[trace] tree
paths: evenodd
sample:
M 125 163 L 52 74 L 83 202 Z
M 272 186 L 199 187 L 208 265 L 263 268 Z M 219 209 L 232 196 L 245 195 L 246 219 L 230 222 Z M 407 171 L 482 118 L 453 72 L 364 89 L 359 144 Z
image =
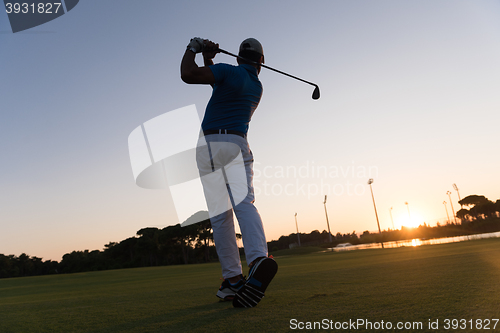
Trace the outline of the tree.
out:
M 13 277 L 13 268 L 11 257 L 6 256 L 2 254 L 0 254 L 0 278 L 4 278 Z
M 496 203 L 492 202 L 482 195 L 470 195 L 459 201 L 462 206 L 467 206 L 468 208 L 463 208 L 457 212 L 457 217 L 471 220 L 475 220 L 479 218 L 491 217 L 495 217 L 498 210 Z
M 167 243 L 170 249 L 180 248 L 182 256 L 183 262 L 188 265 L 189 261 L 189 255 L 192 244 L 198 236 L 198 228 L 197 224 L 192 224 L 182 228 L 180 224 L 176 224 L 178 225 L 170 226 L 165 228 L 162 234 L 162 242 Z
M 149 228 L 144 228 L 137 231 L 137 235 L 140 236 L 137 243 L 137 248 L 140 254 L 142 255 L 143 261 L 149 261 L 149 266 L 158 265 L 159 240 L 159 228 L 147 227 Z
M 210 262 L 210 240 L 214 241 L 213 240 L 213 237 L 211 224 L 210 219 L 206 219 L 198 224 L 199 228 L 198 233 L 199 231 L 199 238 L 200 242 L 203 241 L 203 245 L 204 251 L 205 262 Z
M 481 195 L 469 195 L 458 202 L 463 206 L 466 206 L 470 208 L 471 208 L 477 205 L 480 205 L 489 201 L 485 196 Z
M 30 260 L 29 256 L 24 253 L 22 253 L 17 259 L 17 264 L 19 268 L 19 272 L 20 276 L 26 276 L 31 275 L 31 273 L 33 269 L 33 265 L 31 261 Z
M 472 215 L 471 215 L 469 210 L 467 209 L 462 208 L 456 212 L 456 217 L 460 219 L 462 221 L 469 221 L 473 219 Z

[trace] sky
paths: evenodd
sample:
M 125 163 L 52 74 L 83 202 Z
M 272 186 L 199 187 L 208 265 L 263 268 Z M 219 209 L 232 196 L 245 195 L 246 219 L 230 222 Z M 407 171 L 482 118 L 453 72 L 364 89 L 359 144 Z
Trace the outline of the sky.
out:
M 254 36 L 264 47 L 266 64 L 320 85 L 321 99 L 311 100 L 313 87 L 265 69 L 259 74 L 265 91 L 251 122 L 248 139 L 255 158 L 256 205 L 262 217 L 268 241 L 295 232 L 295 212 L 300 232 L 326 229 L 324 195 L 332 233 L 348 233 L 378 230 L 368 180 L 374 178 L 372 187 L 382 230 L 426 223 L 432 225 L 446 220 L 445 206 L 452 215 L 448 191 L 455 211 L 459 209 L 458 194 L 451 186 L 456 182 L 461 197 L 478 193 L 494 201 L 500 198 L 499 156 L 500 86 L 500 2 L 491 0 L 398 1 L 394 0 L 326 1 L 253 1 L 252 6 L 226 1 L 169 2 L 156 0 L 120 2 L 108 1 L 82 1 L 70 12 L 50 22 L 22 32 L 12 33 L 6 12 L 0 11 L 0 254 L 25 254 L 58 261 L 69 251 L 102 250 L 106 244 L 134 236 L 140 228 L 177 225 L 178 221 L 170 190 L 149 190 L 138 187 L 133 178 L 127 140 L 131 132 L 143 123 L 166 112 L 194 104 L 202 115 L 211 94 L 211 87 L 188 85 L 180 80 L 180 60 L 191 37 L 203 37 L 219 43 L 220 47 L 236 54 L 241 40 Z M 235 59 L 219 53 L 213 61 L 236 64 Z

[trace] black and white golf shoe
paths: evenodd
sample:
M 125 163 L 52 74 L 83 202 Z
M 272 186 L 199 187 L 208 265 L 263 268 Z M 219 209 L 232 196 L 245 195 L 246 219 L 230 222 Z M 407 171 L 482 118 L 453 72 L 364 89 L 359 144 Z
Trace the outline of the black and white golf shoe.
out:
M 233 300 L 233 306 L 240 308 L 242 307 L 247 308 L 255 307 L 265 295 L 265 291 L 276 274 L 279 267 L 273 258 L 263 257 L 258 260 L 251 268 L 248 278 L 243 286 L 237 292 Z

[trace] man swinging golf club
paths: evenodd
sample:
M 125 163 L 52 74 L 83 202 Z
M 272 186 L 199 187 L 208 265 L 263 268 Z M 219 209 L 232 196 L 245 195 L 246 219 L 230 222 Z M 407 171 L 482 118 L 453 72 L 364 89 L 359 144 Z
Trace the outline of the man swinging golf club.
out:
M 181 79 L 188 84 L 210 84 L 213 88 L 212 96 L 206 108 L 205 115 L 201 126 L 203 134 L 200 138 L 204 144 L 199 144 L 197 150 L 197 161 L 212 226 L 214 239 L 224 280 L 216 296 L 226 300 L 232 300 L 234 307 L 255 307 L 264 295 L 266 289 L 277 272 L 278 266 L 272 258 L 268 258 L 267 244 L 261 218 L 254 204 L 253 173 L 253 156 L 247 141 L 247 133 L 251 118 L 260 101 L 262 94 L 262 85 L 258 78 L 264 58 L 262 45 L 255 38 L 248 38 L 242 42 L 239 49 L 238 66 L 220 63 L 215 65 L 212 60 L 219 51 L 219 45 L 205 39 L 193 38 L 188 45 L 181 63 Z M 236 239 L 233 217 L 233 210 L 237 218 L 241 231 L 247 263 L 250 268 L 248 278 L 243 277 L 239 251 Z M 194 57 L 199 53 L 203 53 L 204 67 L 198 67 Z

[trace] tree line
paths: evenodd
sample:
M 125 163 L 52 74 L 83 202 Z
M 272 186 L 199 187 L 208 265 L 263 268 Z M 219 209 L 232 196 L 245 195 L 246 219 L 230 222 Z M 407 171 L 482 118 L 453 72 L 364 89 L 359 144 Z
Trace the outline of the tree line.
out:
M 152 266 L 189 264 L 218 261 L 209 218 L 182 228 L 180 224 L 161 229 L 150 227 L 140 229 L 135 235 L 120 242 L 111 242 L 105 245 L 103 250 L 86 251 L 75 251 L 65 254 L 60 262 L 50 260 L 45 261 L 37 257 L 31 257 L 23 253 L 19 256 L 0 254 L 0 278 L 53 274 Z M 342 243 L 358 244 L 424 238 L 428 239 L 500 231 L 500 200 L 493 202 L 483 196 L 471 195 L 459 201 L 462 207 L 457 213 L 460 223 L 448 223 L 431 227 L 425 223 L 417 228 L 402 228 L 398 230 L 385 230 L 381 233 L 371 233 L 365 230 L 359 237 L 356 232 L 332 235 L 332 240 L 330 244 L 328 232 L 315 230 L 310 233 L 291 234 L 269 242 L 268 247 L 270 253 L 297 245 L 299 236 L 302 246 L 313 246 L 332 247 Z M 188 219 L 201 220 L 200 216 L 206 216 L 206 212 L 198 212 Z
M 103 250 L 86 251 L 75 251 L 65 254 L 60 262 L 54 261 L 48 261 L 42 262 L 42 258 L 30 257 L 24 253 L 17 257 L 12 255 L 8 256 L 0 254 L 0 278 L 28 276 L 49 274 L 66 273 L 152 266 L 200 263 L 218 260 L 212 236 L 210 220 L 206 219 L 199 223 L 183 227 L 179 224 L 161 229 L 149 227 L 138 230 L 136 236 L 128 238 L 120 242 L 111 242 L 105 245 Z

